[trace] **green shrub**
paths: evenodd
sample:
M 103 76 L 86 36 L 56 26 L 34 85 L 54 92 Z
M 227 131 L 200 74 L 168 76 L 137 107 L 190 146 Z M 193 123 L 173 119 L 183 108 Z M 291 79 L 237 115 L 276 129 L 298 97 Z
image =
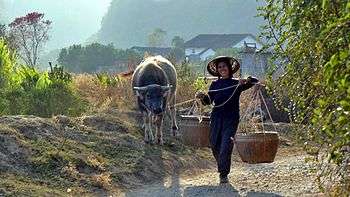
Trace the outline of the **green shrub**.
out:
M 320 175 L 324 175 L 322 179 L 328 177 L 331 184 L 341 183 L 345 197 L 349 193 L 350 181 L 349 177 L 350 153 L 348 149 L 350 144 L 350 44 L 350 1 L 298 1 L 266 0 L 266 6 L 260 8 L 260 13 L 266 20 L 266 25 L 262 34 L 269 44 L 267 47 L 274 51 L 273 59 L 276 64 L 271 67 L 272 74 L 278 75 L 280 65 L 283 61 L 283 75 L 279 76 L 278 80 L 269 80 L 270 89 L 274 94 L 279 95 L 278 99 L 282 104 L 284 96 L 290 98 L 289 111 L 294 122 L 300 124 L 300 137 L 305 143 L 305 147 L 316 156 L 323 166 Z
M 1 76 L 0 85 L 0 115 L 15 115 L 19 114 L 28 115 L 35 115 L 43 117 L 48 117 L 61 114 L 74 116 L 79 115 L 86 110 L 86 104 L 76 93 L 72 86 L 72 78 L 70 74 L 64 71 L 62 67 L 56 66 L 51 68 L 50 72 L 40 72 L 33 67 L 25 66 L 15 67 L 15 58 L 10 55 L 10 51 L 5 45 L 4 41 L 0 40 L 0 72 Z

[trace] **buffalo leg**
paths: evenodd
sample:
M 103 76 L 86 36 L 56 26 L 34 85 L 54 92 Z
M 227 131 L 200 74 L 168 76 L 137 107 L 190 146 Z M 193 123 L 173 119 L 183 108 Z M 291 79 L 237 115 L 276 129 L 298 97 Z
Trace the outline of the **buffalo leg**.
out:
M 145 143 L 148 143 L 153 142 L 154 138 L 152 130 L 152 118 L 151 114 L 147 113 L 149 114 L 144 114 L 144 128 L 145 126 L 144 131 L 145 131 L 144 135 L 144 139 Z
M 160 144 L 161 145 L 165 144 L 164 143 L 163 138 L 162 126 L 163 128 L 163 115 L 159 115 L 157 116 L 156 117 L 155 123 L 156 129 L 156 143 Z
M 176 118 L 176 114 L 175 103 L 176 99 L 175 94 L 174 94 L 169 103 L 170 105 L 170 114 L 172 125 L 171 124 L 172 130 L 172 135 L 175 136 L 177 135 L 178 126 L 177 125 Z
M 148 122 L 148 116 L 145 112 L 143 115 L 143 122 L 142 129 L 144 129 L 144 142 L 147 143 L 149 142 L 148 130 L 148 126 L 146 125 L 150 124 Z
M 150 112 L 148 115 L 148 121 L 149 119 L 148 123 L 147 127 L 148 125 L 149 139 L 150 143 L 153 143 L 154 141 L 154 137 L 152 129 L 152 120 L 153 116 Z

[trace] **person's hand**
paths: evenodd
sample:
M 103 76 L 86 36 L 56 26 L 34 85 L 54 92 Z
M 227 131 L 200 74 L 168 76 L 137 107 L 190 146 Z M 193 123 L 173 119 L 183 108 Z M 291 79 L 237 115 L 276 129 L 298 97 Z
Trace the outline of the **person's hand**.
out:
M 248 82 L 247 79 L 239 79 L 239 85 L 243 85 L 247 83 Z
M 231 140 L 234 145 L 236 141 L 235 138 L 235 137 L 230 137 Z
M 195 98 L 198 99 L 202 99 L 207 95 L 203 92 L 199 91 L 197 93 L 196 91 Z

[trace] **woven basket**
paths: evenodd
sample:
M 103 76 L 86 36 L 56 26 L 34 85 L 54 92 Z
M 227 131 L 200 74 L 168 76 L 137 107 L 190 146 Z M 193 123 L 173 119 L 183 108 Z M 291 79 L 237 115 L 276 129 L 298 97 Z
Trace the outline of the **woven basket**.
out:
M 260 133 L 236 134 L 235 141 L 236 147 L 241 158 L 243 162 L 246 162 L 251 164 L 260 163 L 269 163 L 273 162 L 277 152 L 279 141 L 279 137 L 277 132 L 258 132 Z
M 210 120 L 210 118 L 206 116 L 202 116 L 202 122 L 199 122 L 198 116 L 182 115 L 181 117 L 181 121 L 179 125 L 181 133 L 182 133 L 182 140 L 185 145 L 193 146 L 198 147 L 209 147 Z

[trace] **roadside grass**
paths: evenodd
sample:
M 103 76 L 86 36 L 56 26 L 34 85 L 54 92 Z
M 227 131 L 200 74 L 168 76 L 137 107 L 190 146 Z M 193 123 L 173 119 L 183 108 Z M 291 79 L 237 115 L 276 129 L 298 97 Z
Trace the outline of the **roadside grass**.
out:
M 0 118 L 0 142 L 5 141 L 7 143 L 0 143 L 0 157 L 4 157 L 0 163 L 1 176 L 0 185 L 0 194 L 19 196 L 23 195 L 36 196 L 50 195 L 59 196 L 76 195 L 80 194 L 87 195 L 104 195 L 117 193 L 122 190 L 136 187 L 148 183 L 159 181 L 172 174 L 176 170 L 209 167 L 211 163 L 207 150 L 197 150 L 183 145 L 177 140 L 166 137 L 166 144 L 162 146 L 144 144 L 138 120 L 135 116 L 120 116 L 116 114 L 99 114 L 74 118 L 68 118 L 69 123 L 56 123 L 59 118 L 45 119 L 28 116 L 8 116 Z

